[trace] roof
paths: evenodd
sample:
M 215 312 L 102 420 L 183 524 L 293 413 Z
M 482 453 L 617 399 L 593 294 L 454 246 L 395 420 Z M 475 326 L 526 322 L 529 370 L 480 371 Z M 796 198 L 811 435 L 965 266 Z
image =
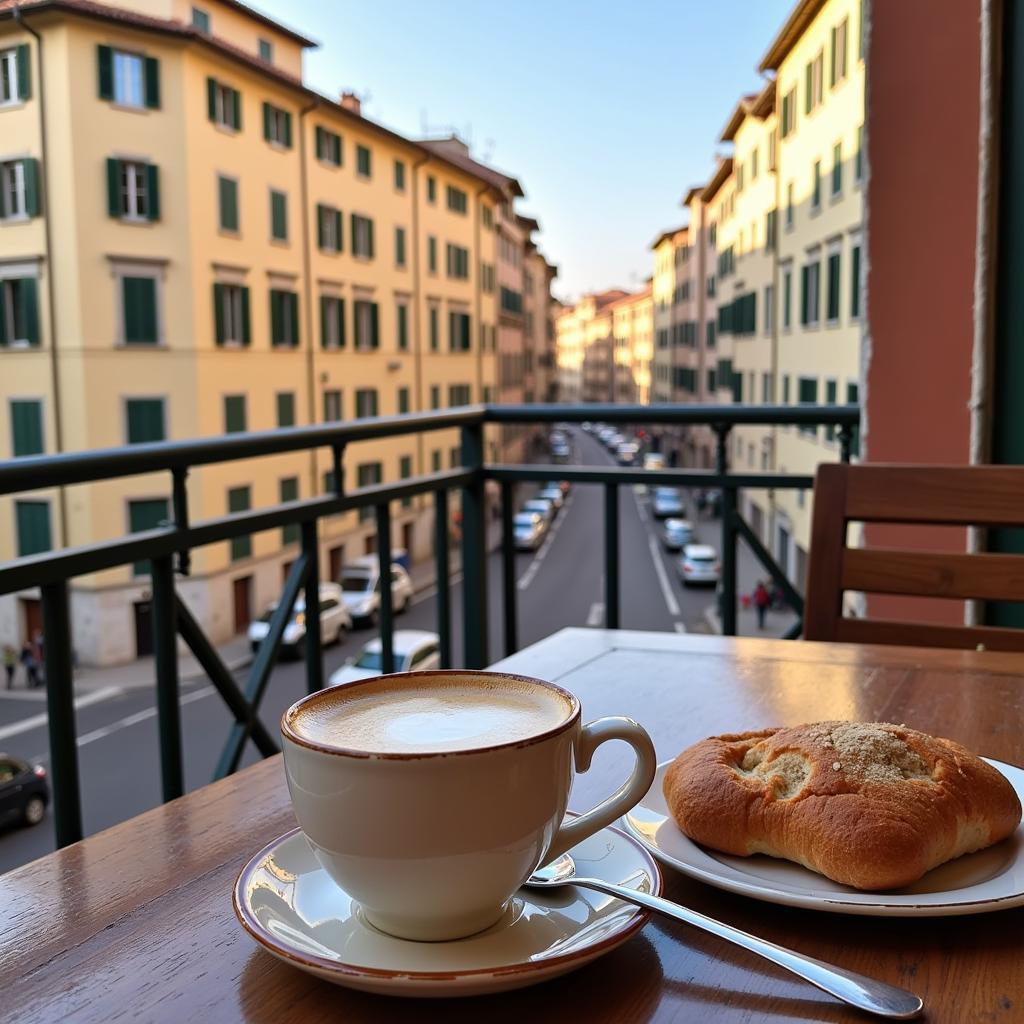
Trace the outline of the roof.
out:
M 270 27 L 291 39 L 305 48 L 319 48 L 319 43 L 306 37 L 276 21 L 239 0 L 217 0 L 226 6 L 231 7 L 241 12 L 245 15 Z
M 517 197 L 523 197 L 525 193 L 516 178 L 480 162 L 471 157 L 467 145 L 455 135 L 440 138 L 416 140 L 418 145 L 429 152 L 442 158 L 472 175 L 486 181 L 499 190 Z
M 627 294 L 609 303 L 609 308 L 619 308 L 638 303 L 650 298 L 652 293 L 652 285 L 648 282 L 644 288 L 637 292 Z
M 679 233 L 688 229 L 688 225 L 683 225 L 671 229 L 667 229 L 661 232 L 651 244 L 649 248 L 653 250 L 657 249 L 663 242 L 672 238 Z
M 797 0 L 796 5 L 762 58 L 758 69 L 762 72 L 778 70 L 782 62 L 825 4 L 826 0 Z
M 720 141 L 728 142 L 733 140 L 736 132 L 747 115 L 751 113 L 755 102 L 758 98 L 758 94 L 747 94 L 740 99 L 733 111 L 720 137 Z
M 691 186 L 683 198 L 681 205 L 685 207 L 690 206 L 694 199 L 700 197 L 706 186 L 702 185 L 700 186 Z
M 618 300 L 629 295 L 629 293 L 622 289 L 614 288 L 599 293 L 595 293 L 591 296 L 595 302 L 596 310 L 601 310 Z
M 701 195 L 702 200 L 706 203 L 711 201 L 731 174 L 733 169 L 733 160 L 731 156 L 730 157 L 720 158 L 718 165 L 711 179 L 705 188 Z
M 754 102 L 753 108 L 751 112 L 753 115 L 763 119 L 769 116 L 776 109 L 776 80 L 773 78 L 767 80 L 761 92 Z
M 519 226 L 529 231 L 540 231 L 540 226 L 539 222 L 536 218 L 520 214 L 516 214 L 516 221 Z

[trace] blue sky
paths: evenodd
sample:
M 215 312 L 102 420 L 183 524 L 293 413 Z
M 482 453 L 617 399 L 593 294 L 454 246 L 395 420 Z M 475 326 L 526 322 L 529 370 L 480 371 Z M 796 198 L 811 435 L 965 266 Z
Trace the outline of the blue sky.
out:
M 472 142 L 474 154 L 519 177 L 527 194 L 520 208 L 541 220 L 541 249 L 561 270 L 555 293 L 573 299 L 581 292 L 615 286 L 636 289 L 651 272 L 652 256 L 647 247 L 660 230 L 680 223 L 684 214 L 678 205 L 687 188 L 709 176 L 719 133 L 739 95 L 759 87 L 756 64 L 793 5 L 791 0 L 642 0 L 614 3 L 598 0 L 522 0 L 505 6 L 464 0 L 254 0 L 263 11 L 320 41 L 321 48 L 306 55 L 306 80 L 314 88 L 332 95 L 347 87 L 368 96 L 363 113 L 409 136 L 453 128 Z

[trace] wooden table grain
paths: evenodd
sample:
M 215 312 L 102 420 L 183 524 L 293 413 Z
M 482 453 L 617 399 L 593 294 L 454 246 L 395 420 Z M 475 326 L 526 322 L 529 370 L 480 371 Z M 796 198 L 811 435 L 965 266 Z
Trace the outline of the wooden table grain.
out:
M 685 1022 L 712 1015 L 715 1021 L 861 1021 L 867 1018 L 742 950 L 676 923 L 653 921 L 618 951 L 575 973 L 527 990 L 467 1000 L 400 1000 L 348 991 L 310 977 L 260 951 L 235 922 L 230 897 L 235 876 L 251 854 L 294 825 L 279 757 L 274 758 L 0 877 L 0 1019 L 20 1022 L 225 1021 L 282 1024 L 328 1020 L 351 1024 L 416 1021 L 473 1022 Z M 662 760 L 705 735 L 828 718 L 894 721 L 958 740 L 980 754 L 1024 764 L 1024 655 L 572 629 L 563 631 L 497 665 L 560 682 L 581 696 L 585 720 L 608 714 L 629 714 L 649 728 Z M 946 919 L 885 919 L 816 913 L 758 902 L 712 888 L 666 870 L 666 896 L 779 943 L 911 989 L 924 997 L 931 1022 L 1024 1021 L 1024 910 Z M 611 788 L 627 768 L 629 753 L 617 743 L 601 749 L 590 771 L 576 780 L 571 805 L 582 810 Z

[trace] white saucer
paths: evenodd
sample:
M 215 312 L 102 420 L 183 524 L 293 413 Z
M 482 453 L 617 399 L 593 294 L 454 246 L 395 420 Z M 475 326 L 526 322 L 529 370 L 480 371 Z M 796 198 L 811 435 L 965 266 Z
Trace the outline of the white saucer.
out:
M 456 941 L 431 943 L 404 940 L 382 933 L 364 920 L 357 904 L 325 874 L 298 828 L 275 840 L 248 862 L 235 882 L 233 908 L 244 929 L 265 949 L 282 960 L 333 983 L 367 991 L 404 996 L 465 996 L 524 987 L 574 970 L 622 944 L 649 920 L 649 912 L 593 891 L 572 887 L 546 891 L 519 889 L 501 921 L 482 933 Z M 637 841 L 615 828 L 607 828 L 571 849 L 580 873 L 658 895 L 663 881 L 656 863 Z
M 1009 838 L 988 848 L 943 864 L 906 889 L 870 893 L 842 885 L 792 862 L 761 855 L 746 857 L 731 856 L 696 844 L 681 832 L 670 816 L 662 792 L 663 777 L 670 761 L 660 764 L 654 782 L 644 799 L 623 819 L 626 828 L 659 860 L 694 878 L 723 889 L 770 902 L 814 910 L 876 916 L 948 916 L 989 912 L 1024 905 L 1024 824 Z M 1024 802 L 1024 769 L 990 759 L 984 759 L 1005 775 Z

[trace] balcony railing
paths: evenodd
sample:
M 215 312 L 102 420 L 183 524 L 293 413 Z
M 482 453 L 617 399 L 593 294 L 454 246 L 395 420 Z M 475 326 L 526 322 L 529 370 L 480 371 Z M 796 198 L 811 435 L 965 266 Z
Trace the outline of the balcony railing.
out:
M 303 590 L 307 619 L 319 621 L 318 519 L 372 506 L 376 515 L 377 551 L 382 566 L 391 564 L 391 501 L 432 493 L 435 507 L 435 557 L 438 582 L 449 579 L 448 496 L 453 488 L 462 492 L 463 666 L 480 669 L 489 663 L 485 481 L 498 481 L 501 489 L 503 648 L 507 656 L 518 648 L 513 502 L 516 482 L 561 480 L 604 487 L 604 571 L 606 628 L 618 628 L 620 620 L 619 487 L 634 484 L 688 486 L 721 491 L 722 630 L 729 635 L 736 633 L 736 541 L 741 535 L 799 616 L 804 600 L 736 509 L 741 488 L 810 489 L 812 476 L 783 473 L 732 473 L 728 466 L 729 434 L 736 425 L 836 427 L 841 460 L 848 461 L 859 414 L 858 406 L 526 405 L 480 406 L 195 440 L 15 459 L 0 464 L 0 495 L 162 472 L 170 473 L 172 522 L 164 526 L 97 543 L 24 557 L 0 566 L 0 595 L 38 587 L 41 595 L 49 741 L 57 845 L 67 845 L 83 836 L 73 697 L 68 581 L 78 576 L 146 560 L 150 564 L 156 699 L 163 799 L 168 801 L 184 793 L 177 639 L 180 634 L 235 718 L 215 772 L 218 778 L 236 771 L 249 739 L 265 757 L 279 751 L 277 740 L 259 719 L 259 710 L 295 600 Z M 301 528 L 301 552 L 289 569 L 280 600 L 242 690 L 176 591 L 175 574 L 189 575 L 191 549 L 293 524 Z M 489 424 L 579 423 L 589 420 L 621 425 L 710 426 L 717 436 L 717 465 L 711 470 L 485 464 L 484 429 Z M 332 451 L 334 493 L 192 523 L 189 515 L 187 477 L 193 467 L 322 448 Z M 462 467 L 346 493 L 342 469 L 343 450 L 349 443 L 454 428 L 461 431 Z M 437 620 L 442 666 L 452 666 L 450 587 L 437 586 Z M 394 671 L 391 587 L 380 587 L 380 619 L 383 672 Z M 310 693 L 324 687 L 320 631 L 307 630 L 304 663 Z

